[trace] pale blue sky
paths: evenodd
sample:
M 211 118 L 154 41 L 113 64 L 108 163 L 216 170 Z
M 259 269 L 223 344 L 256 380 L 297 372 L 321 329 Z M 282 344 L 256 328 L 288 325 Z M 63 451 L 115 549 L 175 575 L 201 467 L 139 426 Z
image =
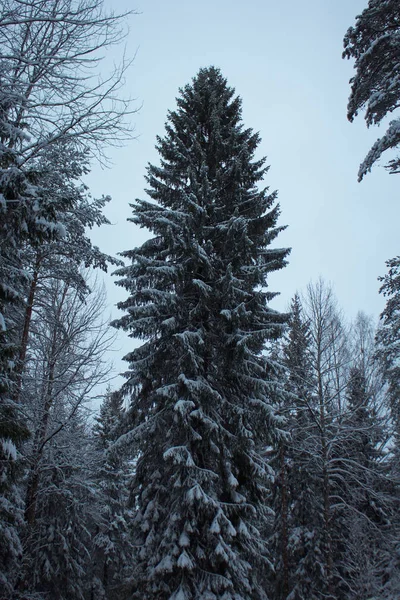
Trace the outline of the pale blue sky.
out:
M 234 0 L 204 0 L 200 3 L 186 0 L 114 0 L 112 6 L 116 11 L 131 8 L 141 13 L 131 18 L 127 55 L 137 54 L 126 82 L 126 93 L 135 97 L 140 110 L 133 118 L 137 138 L 123 148 L 111 152 L 113 168 L 103 171 L 96 167 L 88 179 L 93 195 L 109 194 L 114 198 L 106 213 L 115 225 L 93 235 L 93 239 L 103 250 L 113 254 L 139 245 L 146 235 L 125 219 L 131 215 L 128 203 L 144 195 L 146 163 L 159 161 L 154 147 L 156 135 L 163 135 L 167 110 L 174 108 L 178 89 L 191 80 L 201 66 L 216 65 L 242 98 L 244 123 L 261 133 L 260 155 L 266 155 L 271 168 L 266 180 L 271 190 L 277 189 L 282 213 L 280 222 L 289 226 L 278 239 L 277 245 L 292 247 L 289 266 L 271 278 L 270 288 L 282 295 L 273 303 L 276 308 L 285 309 L 294 293 L 320 275 L 334 284 L 339 301 L 350 319 L 361 309 L 377 318 L 385 302 L 378 292 L 377 276 L 385 274 L 385 260 L 400 253 L 398 230 L 400 175 L 390 175 L 379 165 L 361 184 L 356 182 L 358 167 L 371 145 L 384 132 L 377 127 L 367 131 L 361 115 L 353 125 L 347 122 L 346 108 L 353 63 L 341 59 L 343 35 L 367 4 L 367 0 L 285 0 L 249 0 L 245 3 Z M 110 306 L 126 297 L 124 291 L 108 285 Z M 125 352 L 131 346 L 120 340 Z

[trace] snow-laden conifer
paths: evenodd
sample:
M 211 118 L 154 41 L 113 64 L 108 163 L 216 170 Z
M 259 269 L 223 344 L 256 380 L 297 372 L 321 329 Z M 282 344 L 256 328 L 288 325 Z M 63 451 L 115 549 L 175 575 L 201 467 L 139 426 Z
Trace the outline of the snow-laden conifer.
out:
M 398 399 L 400 392 L 400 276 L 400 257 L 395 258 L 387 261 L 388 273 L 381 279 L 383 283 L 380 291 L 386 298 L 386 305 L 382 314 L 376 337 L 377 347 L 377 356 L 381 364 L 383 375 L 389 386 L 388 390 L 391 407 L 392 416 L 396 424 L 396 428 L 400 431 L 400 408 Z
M 273 508 L 275 513 L 273 544 L 273 553 L 275 565 L 275 599 L 316 600 L 326 594 L 326 573 L 323 532 L 323 503 L 319 461 L 319 432 L 315 417 L 318 410 L 315 375 L 313 370 L 312 343 L 310 325 L 304 314 L 300 298 L 297 293 L 292 300 L 288 332 L 281 346 L 282 362 L 287 371 L 285 387 L 288 393 L 281 403 L 281 410 L 286 419 L 289 437 L 280 441 L 277 450 Z
M 92 538 L 92 592 L 95 598 L 105 598 L 109 600 L 118 600 L 124 596 L 124 573 L 130 571 L 130 565 L 132 557 L 132 548 L 130 532 L 132 513 L 127 506 L 131 468 L 124 452 L 119 448 L 114 448 L 113 443 L 125 429 L 124 423 L 126 415 L 122 405 L 123 401 L 121 394 L 109 390 L 106 395 L 100 408 L 100 413 L 94 429 L 95 435 L 95 443 L 98 457 L 95 473 L 95 478 L 98 488 L 96 507 L 97 517 Z
M 13 125 L 8 116 L 8 111 L 15 106 L 16 98 L 6 97 L 2 91 L 0 97 L 0 586 L 6 594 L 11 594 L 17 566 L 22 550 L 19 532 L 22 520 L 22 502 L 16 485 L 19 468 L 17 447 L 30 435 L 21 408 L 14 400 L 15 382 L 15 369 L 17 350 L 16 323 L 9 310 L 22 303 L 23 298 L 22 289 L 27 280 L 27 274 L 23 270 L 21 257 L 23 246 L 26 242 L 33 224 L 28 215 L 28 208 L 35 192 L 30 173 L 23 173 L 19 167 L 16 153 L 14 148 L 24 136 L 22 129 Z
M 132 263 L 118 271 L 120 285 L 130 293 L 128 299 L 118 305 L 126 314 L 114 324 L 144 342 L 125 357 L 129 364 L 125 391 L 130 393 L 137 426 L 126 435 L 141 442 L 131 500 L 138 511 L 133 524 L 136 540 L 131 598 L 177 600 L 243 600 L 265 598 L 265 576 L 269 567 L 266 548 L 260 532 L 266 507 L 264 502 L 272 471 L 260 452 L 276 435 L 277 421 L 273 408 L 279 383 L 265 376 L 268 357 L 263 354 L 265 342 L 279 337 L 286 317 L 268 306 L 275 294 L 267 290 L 268 274 L 283 267 L 288 250 L 270 246 L 282 228 L 277 226 L 279 211 L 275 194 L 258 187 L 267 171 L 264 159 L 255 157 L 260 136 L 241 124 L 241 102 L 216 68 L 204 68 L 181 92 L 175 111 L 169 112 L 165 137 L 157 139 L 162 164 L 148 167 L 149 200 L 137 200 L 133 207 L 133 222 L 152 231 L 153 236 L 140 247 L 122 254 Z
M 400 89 L 399 69 L 400 65 L 400 6 L 398 0 L 369 0 L 368 5 L 356 19 L 355 26 L 349 28 L 345 36 L 343 57 L 354 58 L 355 75 L 351 79 L 351 92 L 348 104 L 348 117 L 351 122 L 364 108 L 367 126 L 379 124 L 389 114 L 396 111 L 399 107 Z M 397 113 L 395 119 L 391 120 L 384 135 L 375 142 L 360 166 L 358 177 L 360 181 L 368 172 L 386 150 L 398 148 L 400 141 L 400 120 Z M 398 156 L 388 162 L 387 168 L 392 174 L 400 171 L 400 159 Z
M 96 488 L 92 479 L 93 449 L 84 412 L 77 411 L 74 415 L 68 415 L 62 406 L 57 416 L 65 421 L 65 427 L 48 442 L 46 467 L 43 471 L 38 495 L 35 507 L 35 523 L 25 528 L 23 561 L 18 573 L 15 597 L 32 599 L 53 598 L 57 600 L 84 600 L 90 596 L 85 593 L 91 587 L 89 578 L 91 563 L 90 553 L 91 547 L 91 525 L 95 516 L 93 512 L 96 506 Z

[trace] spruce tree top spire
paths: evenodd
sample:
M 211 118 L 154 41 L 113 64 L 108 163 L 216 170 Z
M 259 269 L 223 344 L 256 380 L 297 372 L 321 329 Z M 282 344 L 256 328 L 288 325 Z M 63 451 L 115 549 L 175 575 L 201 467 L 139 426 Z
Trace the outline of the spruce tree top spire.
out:
M 132 598 L 167 600 L 259 600 L 265 597 L 264 572 L 268 567 L 267 551 L 260 532 L 264 525 L 266 492 L 271 471 L 260 452 L 277 433 L 273 406 L 279 387 L 264 351 L 265 343 L 279 336 L 286 318 L 267 306 L 274 294 L 266 289 L 268 273 L 283 267 L 288 250 L 269 247 L 282 228 L 276 226 L 279 211 L 274 195 L 257 187 L 267 170 L 263 160 L 253 158 L 260 138 L 250 129 L 244 129 L 241 120 L 241 103 L 217 68 L 203 69 L 181 92 L 176 110 L 169 113 L 165 137 L 158 139 L 161 166 L 148 165 L 148 201 L 135 201 L 132 221 L 150 230 L 154 236 L 138 248 L 122 253 L 132 263 L 116 272 L 122 277 L 117 283 L 127 289 L 130 297 L 118 306 L 127 313 L 114 324 L 146 342 L 126 357 L 129 364 L 125 392 L 131 394 L 132 417 L 136 425 L 123 439 L 139 445 L 136 472 L 132 488 L 134 506 L 138 507 L 135 530 L 138 553 L 132 581 L 136 581 Z
M 234 96 L 234 89 L 230 88 L 218 69 L 211 67 L 201 69 L 192 82 L 180 90 L 182 96 L 177 99 L 177 110 L 169 112 L 165 138 L 158 137 L 157 148 L 162 158 L 161 163 L 163 168 L 175 164 L 178 170 L 184 169 L 184 173 L 190 180 L 190 176 L 198 173 L 192 173 L 191 167 L 202 167 L 210 178 L 217 176 L 219 167 L 226 171 L 234 168 L 239 169 L 242 162 L 253 158 L 254 152 L 260 140 L 258 134 L 253 134 L 251 129 L 244 130 L 241 121 L 241 99 Z M 264 161 L 262 160 L 253 165 L 252 173 L 254 180 L 249 179 L 248 183 L 257 182 L 267 169 L 259 171 Z M 151 176 L 162 177 L 162 170 L 149 166 L 149 183 L 153 183 Z M 180 179 L 179 183 L 187 183 L 187 178 L 185 182 Z M 158 199 L 151 193 L 151 197 Z

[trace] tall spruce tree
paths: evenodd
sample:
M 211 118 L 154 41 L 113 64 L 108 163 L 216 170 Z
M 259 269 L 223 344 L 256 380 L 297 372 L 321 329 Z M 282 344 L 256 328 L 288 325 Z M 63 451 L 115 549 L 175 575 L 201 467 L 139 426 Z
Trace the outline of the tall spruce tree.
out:
M 279 431 L 273 407 L 275 395 L 280 393 L 278 381 L 266 376 L 269 357 L 262 353 L 266 342 L 280 337 L 286 317 L 268 306 L 275 294 L 266 289 L 268 274 L 283 267 L 288 250 L 269 247 L 282 228 L 277 226 L 279 211 L 275 194 L 257 187 L 266 173 L 265 159 L 254 159 L 260 136 L 241 124 L 241 100 L 216 68 L 203 68 L 177 99 L 177 110 L 169 112 L 165 138 L 158 138 L 161 166 L 148 166 L 149 201 L 137 200 L 133 206 L 133 222 L 152 231 L 154 236 L 138 248 L 122 253 L 132 264 L 118 270 L 119 284 L 129 292 L 129 298 L 118 306 L 127 313 L 114 324 L 145 342 L 125 357 L 130 364 L 124 391 L 130 392 L 137 425 L 128 436 L 141 442 L 131 501 L 137 509 L 134 531 L 137 549 L 130 598 L 169 600 L 243 600 L 265 598 L 265 575 L 269 565 L 266 546 L 260 532 L 266 510 L 265 500 L 272 471 L 261 453 Z

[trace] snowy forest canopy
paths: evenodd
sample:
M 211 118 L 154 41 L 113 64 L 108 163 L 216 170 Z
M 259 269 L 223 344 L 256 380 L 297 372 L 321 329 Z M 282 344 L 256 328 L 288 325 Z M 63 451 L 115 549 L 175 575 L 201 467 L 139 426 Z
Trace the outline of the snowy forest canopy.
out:
M 291 249 L 280 247 L 279 236 L 285 227 L 276 193 L 268 188 L 268 165 L 257 154 L 262 139 L 242 121 L 242 101 L 217 67 L 202 68 L 181 90 L 156 146 L 160 162 L 147 166 L 147 198 L 132 202 L 132 222 L 151 233 L 145 242 L 113 258 L 91 242 L 90 229 L 111 225 L 103 212 L 111 197 L 93 198 L 82 180 L 95 162 L 107 163 L 107 147 L 129 140 L 133 103 L 124 96 L 123 80 L 129 64 L 124 60 L 106 77 L 101 77 L 102 52 L 123 42 L 128 13 L 106 13 L 101 0 L 2 0 L 0 18 L 0 600 L 386 600 L 400 597 L 399 455 L 400 451 L 400 258 L 389 259 L 381 283 L 386 305 L 378 326 L 363 311 L 351 322 L 343 315 L 331 286 L 321 278 L 293 297 L 286 314 L 270 307 L 277 291 L 270 289 L 270 275 L 285 268 Z M 398 107 L 399 89 L 397 79 L 400 8 L 395 0 L 372 0 L 344 37 L 344 56 L 356 60 L 347 117 L 366 107 L 366 125 L 376 124 Z M 93 419 L 90 403 L 111 380 L 106 353 L 112 346 L 117 327 L 133 339 L 123 386 L 102 393 L 100 413 Z M 95 273 L 111 267 L 126 298 L 118 304 L 122 315 L 109 326 L 105 317 L 106 297 Z M 363 178 L 384 151 L 398 147 L 398 124 L 394 119 L 362 163 L 358 177 Z M 398 173 L 398 158 L 388 163 L 389 172 Z

